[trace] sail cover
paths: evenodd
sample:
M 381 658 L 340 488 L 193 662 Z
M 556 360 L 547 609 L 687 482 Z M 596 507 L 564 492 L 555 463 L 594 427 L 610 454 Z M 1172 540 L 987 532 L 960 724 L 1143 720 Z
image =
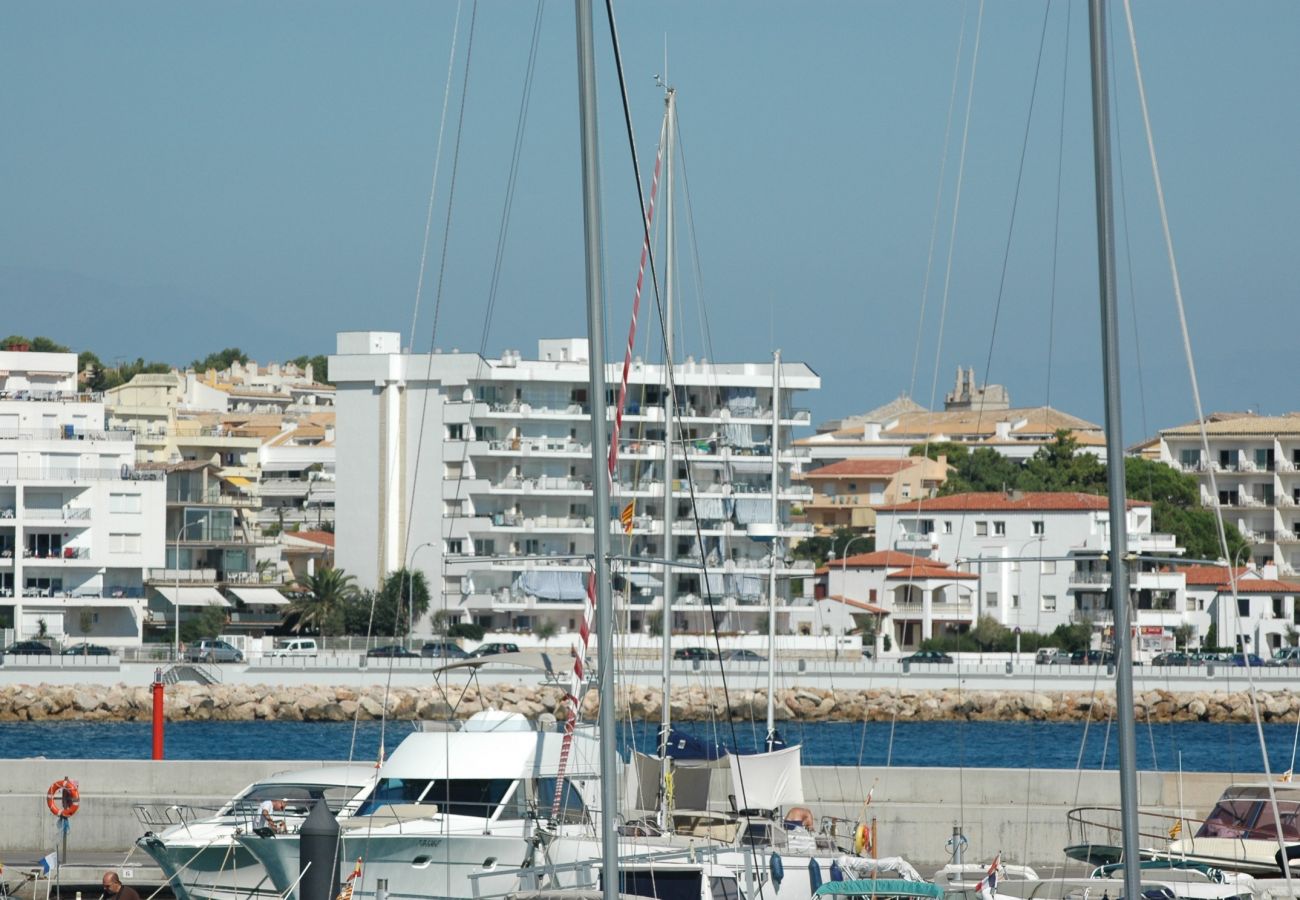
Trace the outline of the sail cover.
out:
M 522 573 L 516 578 L 514 585 L 516 591 L 544 600 L 561 601 L 579 601 L 586 598 L 583 573 L 579 571 L 556 571 L 530 570 Z
M 797 745 L 788 749 L 766 753 L 740 756 L 734 754 L 729 757 L 734 792 L 740 809 L 773 809 L 787 804 L 804 802 L 804 796 L 801 772 L 801 747 Z

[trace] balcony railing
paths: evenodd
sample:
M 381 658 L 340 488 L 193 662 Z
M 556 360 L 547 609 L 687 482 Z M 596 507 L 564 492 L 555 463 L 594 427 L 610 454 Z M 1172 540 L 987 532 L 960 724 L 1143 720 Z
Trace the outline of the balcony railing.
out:
M 102 392 L 90 392 L 68 391 L 48 389 L 25 389 L 23 390 L 0 390 L 0 400 L 41 401 L 70 402 L 101 402 L 103 398 Z
M 94 482 L 103 481 L 161 481 L 165 479 L 165 473 L 158 471 L 143 471 L 124 465 L 119 468 L 31 468 L 27 467 L 0 469 L 0 482 L 52 481 Z
M 82 521 L 91 519 L 91 510 L 87 508 L 34 509 L 27 507 L 24 511 L 24 517 L 29 519 L 71 521 Z
M 133 433 L 128 430 L 77 430 L 70 426 L 63 428 L 0 429 L 0 440 L 17 440 L 102 441 L 132 441 Z

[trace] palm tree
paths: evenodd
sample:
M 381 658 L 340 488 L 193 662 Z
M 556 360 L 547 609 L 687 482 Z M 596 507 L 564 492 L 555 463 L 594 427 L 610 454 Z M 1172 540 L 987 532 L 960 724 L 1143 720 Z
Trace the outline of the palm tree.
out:
M 427 612 L 430 604 L 430 596 L 427 581 L 423 571 L 418 569 L 399 569 L 390 573 L 384 580 L 381 587 L 381 594 L 385 602 L 393 606 L 395 615 L 394 635 L 406 633 L 407 627 L 413 620 L 422 616 Z
M 306 578 L 304 582 L 306 592 L 289 606 L 288 612 L 298 615 L 293 631 L 313 630 L 323 635 L 330 631 L 334 631 L 341 620 L 344 605 L 357 594 L 354 576 L 346 574 L 343 569 L 323 568 Z

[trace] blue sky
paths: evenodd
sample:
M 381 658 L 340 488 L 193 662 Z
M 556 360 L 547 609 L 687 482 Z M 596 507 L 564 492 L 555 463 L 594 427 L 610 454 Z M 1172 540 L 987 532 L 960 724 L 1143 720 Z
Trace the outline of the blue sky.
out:
M 992 323 L 1045 6 L 991 1 L 985 8 L 943 346 L 937 351 L 940 306 L 977 2 L 621 3 L 617 8 L 640 153 L 648 170 L 661 114 L 665 43 L 679 107 L 696 250 L 684 238 L 682 352 L 719 360 L 764 359 L 775 346 L 821 373 L 816 419 L 864 411 L 909 390 L 923 403 L 948 389 L 958 364 L 988 375 L 1022 405 L 1045 403 L 1101 421 L 1085 3 L 1052 2 L 996 338 Z M 142 356 L 178 363 L 235 344 L 260 360 L 331 351 L 339 329 L 409 330 L 456 3 L 209 2 L 205 4 L 16 2 L 0 7 L 0 290 L 10 332 L 45 334 L 108 358 Z M 1300 5 L 1215 3 L 1136 2 L 1140 48 L 1207 408 L 1294 410 L 1296 212 Z M 479 347 L 536 4 L 484 2 L 478 8 L 449 232 L 445 228 L 471 3 L 465 2 L 416 347 Z M 486 349 L 534 351 L 536 337 L 580 334 L 584 327 L 572 5 L 546 3 L 516 192 Z M 1127 237 L 1121 232 L 1127 442 L 1192 414 L 1120 5 L 1112 10 Z M 622 348 L 639 248 L 637 213 L 604 21 L 598 23 L 610 347 Z M 963 55 L 916 383 L 912 377 L 927 253 L 959 39 Z M 1065 117 L 1051 366 L 1048 361 L 1059 130 Z M 701 335 L 700 283 L 712 341 Z M 431 313 L 442 280 L 436 336 Z

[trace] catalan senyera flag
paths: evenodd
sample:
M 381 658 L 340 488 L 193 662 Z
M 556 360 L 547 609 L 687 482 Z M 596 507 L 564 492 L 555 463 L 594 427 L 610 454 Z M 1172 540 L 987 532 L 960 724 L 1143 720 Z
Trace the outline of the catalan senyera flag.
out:
M 337 900 L 351 900 L 356 882 L 360 877 L 362 872 L 362 858 L 359 857 L 353 870 L 343 883 L 337 896 Z
M 1176 840 L 1182 832 L 1182 824 L 1181 820 L 1175 820 L 1168 833 L 1171 840 Z
M 630 501 L 622 510 L 620 514 L 620 518 L 625 534 L 631 534 L 633 530 L 633 526 L 635 510 L 635 501 Z

